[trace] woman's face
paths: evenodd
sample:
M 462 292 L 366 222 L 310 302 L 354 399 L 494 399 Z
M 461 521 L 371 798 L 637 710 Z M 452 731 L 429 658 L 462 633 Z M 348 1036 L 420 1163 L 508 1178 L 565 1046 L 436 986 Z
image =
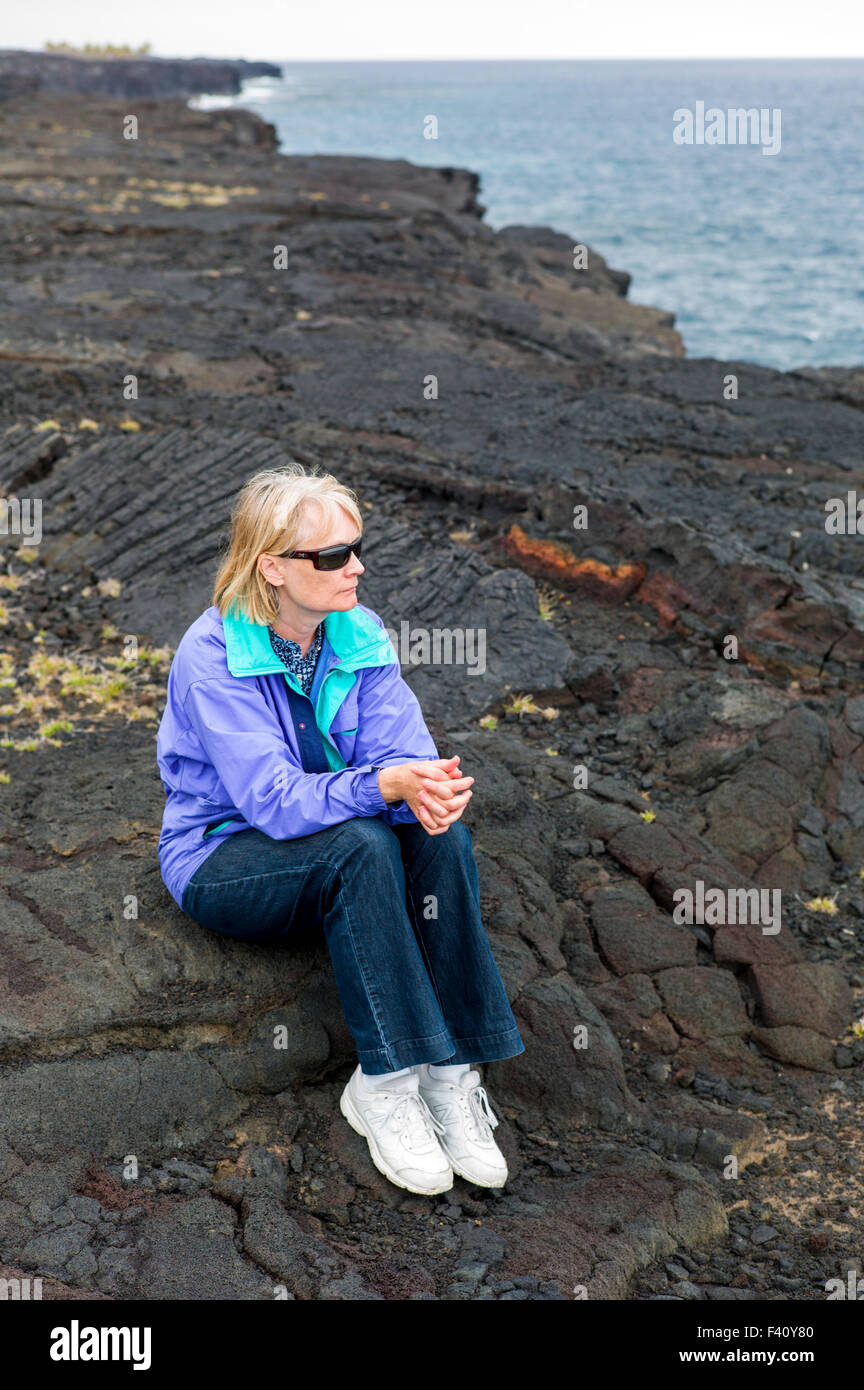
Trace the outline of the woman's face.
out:
M 320 613 L 351 610 L 357 603 L 357 581 L 366 568 L 352 552 L 347 563 L 338 570 L 317 570 L 311 559 L 286 558 L 270 555 L 259 556 L 259 567 L 264 575 L 279 591 L 280 606 Z M 331 520 L 319 507 L 309 508 L 308 520 L 294 549 L 317 549 L 339 544 L 347 544 L 358 539 L 356 524 L 349 515 L 340 508 Z

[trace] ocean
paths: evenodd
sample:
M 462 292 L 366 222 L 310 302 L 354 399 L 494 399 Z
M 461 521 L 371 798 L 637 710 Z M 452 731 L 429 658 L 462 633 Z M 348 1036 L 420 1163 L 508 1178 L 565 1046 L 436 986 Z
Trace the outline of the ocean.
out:
M 864 364 L 864 59 L 811 60 L 583 61 L 283 63 L 283 79 L 250 81 L 239 98 L 196 98 L 194 106 L 243 105 L 275 124 L 284 154 L 358 154 L 469 168 L 479 173 L 486 221 L 493 229 L 516 223 L 548 225 L 593 248 L 613 267 L 632 274 L 629 299 L 673 311 L 688 355 L 760 363 L 787 370 L 803 366 Z M 753 107 L 758 115 L 744 129 L 728 112 Z M 437 138 L 425 138 L 431 116 L 437 121 Z

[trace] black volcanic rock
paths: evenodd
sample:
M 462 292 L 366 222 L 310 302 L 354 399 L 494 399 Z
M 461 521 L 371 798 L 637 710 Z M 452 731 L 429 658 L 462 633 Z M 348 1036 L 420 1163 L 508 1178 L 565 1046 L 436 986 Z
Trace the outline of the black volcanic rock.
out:
M 122 103 L 42 94 L 1 105 L 0 292 L 0 493 L 43 505 L 38 550 L 0 532 L 0 1269 L 38 1271 L 69 1296 L 152 1297 L 269 1297 L 278 1282 L 295 1298 L 562 1297 L 582 1283 L 593 1297 L 626 1297 L 642 1265 L 650 1298 L 687 1272 L 722 1292 L 742 1286 L 726 1259 L 727 1202 L 740 1213 L 771 1171 L 803 1212 L 827 1194 L 861 1203 L 830 1151 L 835 1125 L 857 1132 L 862 1045 L 849 1026 L 861 1014 L 864 826 L 864 603 L 856 535 L 828 537 L 823 502 L 854 487 L 864 441 L 862 369 L 789 372 L 685 356 L 670 313 L 628 302 L 627 278 L 590 249 L 586 271 L 572 269 L 573 236 L 545 228 L 486 227 L 475 172 L 364 158 L 277 155 L 274 129 L 245 111 L 191 112 L 181 102 L 139 101 L 144 140 L 122 141 Z M 233 496 L 250 473 L 292 458 L 329 470 L 358 490 L 368 538 L 360 596 L 393 628 L 483 631 L 485 665 L 402 659 L 443 757 L 458 752 L 476 787 L 466 813 L 478 863 L 484 921 L 527 1046 L 523 1057 L 484 1068 L 512 1178 L 494 1197 L 460 1182 L 435 1211 L 385 1182 L 335 1107 L 355 1059 L 322 940 L 314 934 L 285 951 L 213 937 L 179 912 L 161 882 L 155 850 L 164 800 L 153 745 L 173 646 L 208 601 Z M 783 890 L 782 931 L 766 936 L 756 924 L 672 922 L 677 893 L 702 887 Z M 818 1289 L 855 1242 L 821 1252 L 785 1229 L 798 1277 Z M 823 1148 L 800 1164 L 786 1140 L 821 1128 Z M 778 1297 L 771 1258 L 743 1277 Z M 293 1045 L 275 1054 L 267 1039 L 282 1022 Z M 719 1179 L 733 1155 L 740 1166 L 734 1194 Z M 739 399 L 722 397 L 728 373 L 739 375 Z M 675 1250 L 677 1275 L 650 1267 Z

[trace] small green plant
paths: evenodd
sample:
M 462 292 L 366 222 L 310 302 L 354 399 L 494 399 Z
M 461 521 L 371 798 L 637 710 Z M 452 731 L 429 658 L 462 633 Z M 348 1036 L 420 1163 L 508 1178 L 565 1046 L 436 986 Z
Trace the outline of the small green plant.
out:
M 74 726 L 71 720 L 67 719 L 55 719 L 41 726 L 39 732 L 41 737 L 48 738 L 52 738 L 57 733 L 62 731 L 67 732 L 71 732 Z
M 167 646 L 159 648 L 151 648 L 143 645 L 138 648 L 138 660 L 150 666 L 158 668 L 164 665 L 169 666 L 173 655 L 171 648 Z
M 538 611 L 542 621 L 546 622 L 550 622 L 557 609 L 559 600 L 557 596 L 551 590 L 542 589 L 538 591 Z
M 804 902 L 804 906 L 812 911 L 822 913 L 829 915 L 835 915 L 838 910 L 836 896 L 832 897 L 823 896 L 813 898 Z
M 532 694 L 512 695 L 509 702 L 504 708 L 505 714 L 516 714 L 520 716 L 527 713 L 540 713 L 538 706 L 534 703 Z

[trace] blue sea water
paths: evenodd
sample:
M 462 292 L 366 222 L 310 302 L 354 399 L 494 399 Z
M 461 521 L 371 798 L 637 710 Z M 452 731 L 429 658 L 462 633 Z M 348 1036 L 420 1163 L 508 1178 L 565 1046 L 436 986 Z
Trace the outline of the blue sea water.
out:
M 487 223 L 495 229 L 513 223 L 547 224 L 598 251 L 612 267 L 631 272 L 630 300 L 672 310 L 689 356 L 757 362 L 781 368 L 864 362 L 864 59 L 811 60 L 583 61 L 282 63 L 283 79 L 250 82 L 236 103 L 275 123 L 284 154 L 341 153 L 403 158 L 419 164 L 464 166 L 479 173 Z M 699 101 L 707 108 L 779 109 L 780 152 L 763 155 L 761 143 L 679 144 L 673 138 L 677 109 L 696 110 Z M 437 117 L 437 139 L 423 138 L 428 116 Z M 776 117 L 770 117 L 765 143 L 776 137 Z M 216 98 L 200 98 L 194 105 L 233 104 Z

